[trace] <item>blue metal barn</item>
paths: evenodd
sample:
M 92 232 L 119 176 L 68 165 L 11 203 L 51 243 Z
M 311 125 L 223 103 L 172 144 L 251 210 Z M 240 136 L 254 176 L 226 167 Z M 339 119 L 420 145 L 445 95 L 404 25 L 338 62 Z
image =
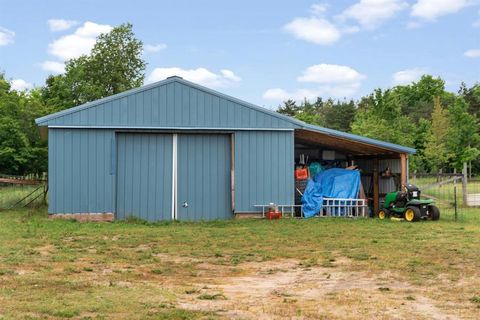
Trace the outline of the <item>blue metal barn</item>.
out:
M 206 88 L 177 77 L 171 78 L 40 118 L 35 121 L 45 132 L 48 127 L 49 159 L 49 215 L 86 216 L 101 214 L 109 219 L 122 219 L 133 216 L 150 221 L 165 220 L 200 220 L 229 219 L 238 214 L 256 213 L 260 210 L 256 205 L 269 203 L 294 204 L 295 190 L 294 172 L 297 149 L 313 146 L 336 151 L 351 159 L 375 164 L 378 169 L 378 161 L 397 161 L 403 180 L 406 175 L 406 154 L 415 153 L 414 149 L 328 129 L 310 125 Z

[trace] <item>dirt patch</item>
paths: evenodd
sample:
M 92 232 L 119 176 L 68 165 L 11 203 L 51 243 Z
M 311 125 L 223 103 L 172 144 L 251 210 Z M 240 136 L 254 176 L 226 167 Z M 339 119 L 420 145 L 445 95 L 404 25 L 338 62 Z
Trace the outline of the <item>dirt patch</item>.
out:
M 155 253 L 154 256 L 165 262 L 180 263 L 200 263 L 203 261 L 202 260 L 189 257 L 175 256 L 169 254 L 163 253 Z
M 337 267 L 329 268 L 318 266 L 301 267 L 300 261 L 290 260 L 269 262 L 251 262 L 238 265 L 248 274 L 240 276 L 220 276 L 221 272 L 216 272 L 210 281 L 198 284 L 196 288 L 189 293 L 178 296 L 178 306 L 186 309 L 216 312 L 230 319 L 299 319 L 312 318 L 343 319 L 373 318 L 380 319 L 458 319 L 455 315 L 451 315 L 442 310 L 430 299 L 425 296 L 423 290 L 404 281 L 398 280 L 390 273 L 371 275 L 361 272 L 346 272 Z M 214 296 L 221 294 L 225 299 L 202 300 L 197 297 L 208 295 Z M 222 266 L 210 266 L 218 269 Z
M 439 309 L 439 308 L 432 304 L 432 301 L 424 297 L 419 297 L 412 305 L 415 310 L 419 313 L 431 319 L 441 320 L 458 319 L 460 319 L 458 317 L 451 315 L 446 314 L 445 312 Z
M 40 247 L 36 248 L 36 249 L 42 257 L 43 256 L 48 256 L 52 254 L 55 250 L 55 247 L 52 245 L 47 245 Z

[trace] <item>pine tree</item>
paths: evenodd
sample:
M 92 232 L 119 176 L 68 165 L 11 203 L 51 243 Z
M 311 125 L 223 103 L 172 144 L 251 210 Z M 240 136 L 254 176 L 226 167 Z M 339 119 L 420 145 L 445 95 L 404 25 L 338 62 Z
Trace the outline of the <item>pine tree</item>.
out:
M 447 147 L 447 139 L 450 128 L 450 123 L 447 110 L 442 107 L 439 97 L 434 97 L 434 105 L 432 115 L 432 121 L 430 131 L 426 138 L 424 151 L 425 161 L 430 164 L 430 166 L 433 171 L 437 171 L 443 168 L 447 164 L 450 157 Z

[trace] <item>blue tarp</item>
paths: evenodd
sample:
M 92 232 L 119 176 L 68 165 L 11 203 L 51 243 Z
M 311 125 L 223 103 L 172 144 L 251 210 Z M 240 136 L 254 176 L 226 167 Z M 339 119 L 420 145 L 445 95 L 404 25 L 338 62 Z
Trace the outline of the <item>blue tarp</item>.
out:
M 304 215 L 307 218 L 317 215 L 322 209 L 323 198 L 332 198 L 353 199 L 357 199 L 360 186 L 360 172 L 356 170 L 350 170 L 335 168 L 318 173 L 313 179 L 309 178 L 302 200 Z

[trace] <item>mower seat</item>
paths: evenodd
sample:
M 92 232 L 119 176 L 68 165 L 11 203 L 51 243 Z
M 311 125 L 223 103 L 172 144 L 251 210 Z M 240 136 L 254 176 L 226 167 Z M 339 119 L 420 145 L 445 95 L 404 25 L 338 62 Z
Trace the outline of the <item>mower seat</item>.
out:
M 408 196 L 407 192 L 398 192 L 395 201 L 395 207 L 405 207 L 408 200 L 407 196 Z

